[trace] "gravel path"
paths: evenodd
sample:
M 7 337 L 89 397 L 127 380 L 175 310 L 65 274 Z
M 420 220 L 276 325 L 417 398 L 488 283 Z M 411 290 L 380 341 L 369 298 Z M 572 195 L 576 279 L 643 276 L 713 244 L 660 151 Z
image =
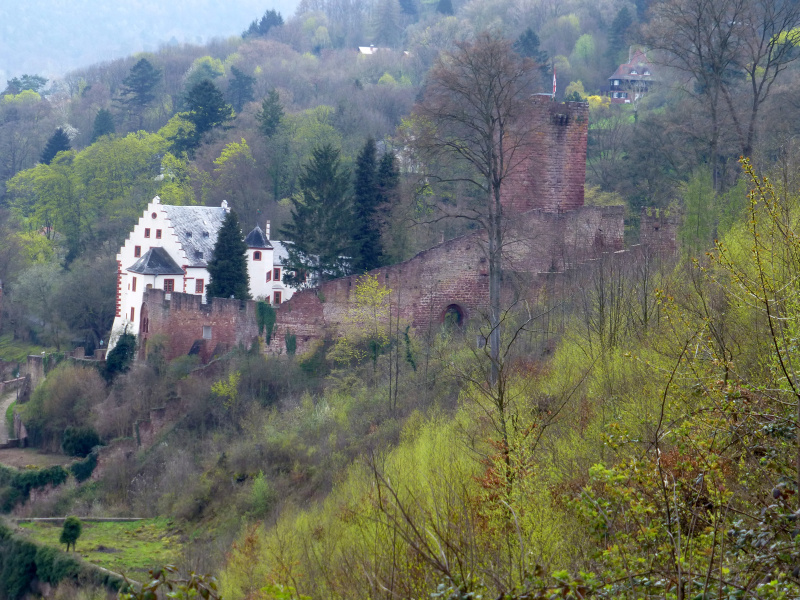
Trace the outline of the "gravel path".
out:
M 0 443 L 4 443 L 8 441 L 9 437 L 9 432 L 7 431 L 6 418 L 5 420 L 6 411 L 10 405 L 12 403 L 16 400 L 17 396 L 16 390 L 12 390 L 0 398 Z

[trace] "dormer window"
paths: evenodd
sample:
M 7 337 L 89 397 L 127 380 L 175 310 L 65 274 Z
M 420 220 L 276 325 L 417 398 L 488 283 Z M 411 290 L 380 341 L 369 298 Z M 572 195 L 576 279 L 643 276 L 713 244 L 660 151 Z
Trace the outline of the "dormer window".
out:
M 633 75 L 638 75 L 638 71 L 637 73 L 636 69 L 631 69 L 630 74 Z
M 204 238 L 208 238 L 209 236 L 209 232 L 205 231 L 204 230 L 202 234 Z
M 650 71 L 646 69 L 643 73 L 643 75 L 648 76 L 652 75 L 651 74 Z
M 202 260 L 204 258 L 204 254 L 203 251 L 198 251 L 200 250 L 196 251 L 195 252 L 195 258 L 198 259 Z
M 187 238 L 191 238 L 192 236 L 192 232 L 190 231 L 186 231 L 185 234 Z

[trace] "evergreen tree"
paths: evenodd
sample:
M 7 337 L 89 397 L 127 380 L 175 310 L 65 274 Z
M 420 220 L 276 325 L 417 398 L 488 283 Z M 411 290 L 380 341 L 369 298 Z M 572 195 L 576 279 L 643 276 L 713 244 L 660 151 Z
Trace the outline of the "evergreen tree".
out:
M 351 199 L 349 193 L 351 172 L 340 165 L 340 152 L 331 145 L 327 144 L 313 149 L 311 161 L 303 167 L 299 179 L 300 192 L 292 198 L 292 221 L 279 232 L 293 243 L 287 245 L 284 281 L 298 287 L 318 285 L 321 281 L 347 275 L 351 270 L 345 257 L 352 251 L 352 240 L 350 235 L 352 218 Z
M 377 176 L 376 146 L 373 139 L 369 138 L 358 155 L 356 162 L 354 184 L 354 203 L 353 217 L 354 231 L 353 235 L 354 249 L 352 259 L 353 272 L 364 272 L 380 266 L 382 257 L 380 230 L 376 221 L 375 212 L 380 199 Z
M 374 37 L 375 43 L 382 46 L 395 47 L 399 44 L 403 29 L 400 22 L 400 8 L 398 0 L 380 0 L 375 10 L 374 23 Z
M 15 95 L 25 91 L 29 90 L 40 93 L 47 83 L 48 79 L 38 75 L 23 74 L 21 77 L 15 77 L 10 80 L 7 80 L 7 87 L 2 95 L 11 94 Z
M 439 0 L 436 7 L 437 12 L 444 15 L 453 15 L 454 11 L 452 3 L 452 0 Z
M 113 349 L 107 354 L 103 376 L 109 384 L 119 374 L 126 372 L 129 368 L 135 356 L 136 348 L 136 338 L 134 334 L 128 332 L 126 328 L 117 341 Z
M 378 168 L 377 176 L 378 196 L 378 206 L 387 203 L 391 203 L 395 192 L 399 182 L 399 171 L 396 159 L 394 153 L 390 151 L 386 151 L 382 156 Z
M 416 19 L 418 15 L 418 11 L 417 6 L 414 0 L 399 0 L 399 2 L 402 12 L 407 15 Z
M 540 65 L 540 70 L 544 77 L 548 75 L 550 71 L 548 64 L 548 52 L 540 50 L 540 40 L 537 34 L 529 27 L 519 36 L 512 46 L 515 51 L 522 56 L 531 59 Z
M 206 79 L 194 85 L 188 92 L 185 100 L 188 111 L 186 116 L 187 120 L 194 124 L 198 139 L 214 128 L 221 126 L 234 117 L 233 108 L 225 102 L 223 94 L 211 81 Z
M 263 100 L 261 109 L 256 116 L 261 133 L 268 139 L 272 137 L 277 131 L 281 123 L 284 116 L 284 111 L 277 92 L 274 88 L 269 91 L 268 96 Z
M 251 22 L 249 27 L 242 35 L 243 38 L 254 37 L 265 37 L 273 27 L 281 27 L 284 23 L 283 19 L 280 13 L 273 9 L 268 9 L 259 21 L 258 19 Z
M 67 151 L 71 150 L 70 140 L 63 128 L 57 128 L 53 135 L 49 139 L 42 153 L 40 160 L 41 163 L 49 165 L 58 153 L 62 151 Z
M 94 121 L 91 143 L 96 142 L 101 137 L 105 135 L 112 135 L 116 133 L 112 113 L 107 109 L 100 109 L 97 114 Z
M 623 6 L 618 12 L 614 20 L 611 25 L 608 38 L 607 56 L 608 60 L 616 66 L 621 59 L 621 55 L 627 46 L 627 32 L 633 22 L 630 12 L 627 6 Z
M 231 70 L 232 77 L 229 82 L 228 87 L 228 96 L 230 99 L 233 107 L 237 112 L 241 111 L 245 103 L 252 101 L 254 98 L 253 88 L 256 81 L 255 77 L 250 76 L 232 65 Z
M 244 241 L 238 219 L 235 212 L 229 211 L 218 233 L 212 259 L 208 262 L 209 282 L 206 289 L 208 298 L 227 298 L 232 297 L 242 300 L 250 298 L 246 255 L 247 247 Z
M 154 90 L 161 80 L 161 71 L 153 66 L 147 59 L 141 58 L 132 68 L 129 74 L 122 82 L 122 88 L 121 97 L 118 101 L 130 110 L 132 114 L 138 117 L 138 129 L 142 129 L 145 109 L 155 98 Z

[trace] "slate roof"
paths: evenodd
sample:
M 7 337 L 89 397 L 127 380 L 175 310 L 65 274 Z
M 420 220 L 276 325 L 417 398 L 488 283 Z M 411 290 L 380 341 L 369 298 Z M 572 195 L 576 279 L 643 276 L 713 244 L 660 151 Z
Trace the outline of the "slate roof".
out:
M 618 79 L 628 81 L 654 81 L 652 65 L 647 58 L 646 53 L 641 50 L 635 50 L 627 63 L 620 65 L 614 73 L 608 79 Z M 636 71 L 636 74 L 632 74 L 631 71 Z
M 127 269 L 132 272 L 149 275 L 184 275 L 183 270 L 162 247 L 156 247 L 149 249 L 136 263 Z
M 272 246 L 274 247 L 273 260 L 273 264 L 276 265 L 285 266 L 285 262 L 288 258 L 288 253 L 285 245 L 292 242 L 287 242 L 273 241 Z
M 221 207 L 185 206 L 162 205 L 175 233 L 187 256 L 187 264 L 191 267 L 206 267 L 208 262 L 212 257 L 217 235 L 227 213 L 226 209 Z
M 245 242 L 248 248 L 257 248 L 270 249 L 272 246 L 264 233 L 258 225 L 245 237 Z

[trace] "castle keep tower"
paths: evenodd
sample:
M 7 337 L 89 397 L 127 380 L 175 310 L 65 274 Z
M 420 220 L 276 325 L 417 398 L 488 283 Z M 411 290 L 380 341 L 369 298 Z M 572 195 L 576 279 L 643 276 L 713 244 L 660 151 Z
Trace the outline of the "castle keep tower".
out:
M 537 209 L 550 213 L 560 213 L 584 207 L 584 192 L 589 113 L 588 104 L 580 102 L 557 103 L 552 101 L 549 95 L 533 96 L 530 118 L 531 140 L 522 150 L 526 155 L 506 182 L 502 200 L 505 211 L 510 214 Z

